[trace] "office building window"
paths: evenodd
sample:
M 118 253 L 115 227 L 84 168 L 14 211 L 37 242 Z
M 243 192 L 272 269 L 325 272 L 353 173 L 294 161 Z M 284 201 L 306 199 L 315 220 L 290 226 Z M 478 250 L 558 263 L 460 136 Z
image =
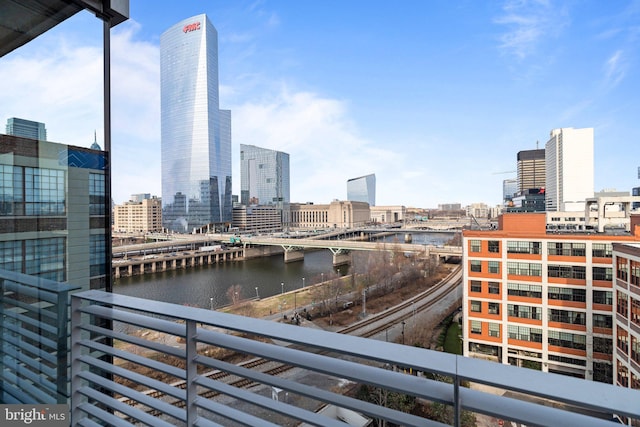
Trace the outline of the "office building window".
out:
M 488 302 L 488 313 L 490 314 L 499 315 L 500 313 L 500 304 L 498 303 L 494 303 L 490 302 L 489 304 Z
M 598 314 L 593 314 L 593 325 L 594 327 L 605 328 L 609 329 L 613 327 L 612 319 L 612 315 Z
M 482 290 L 481 281 L 473 280 L 470 282 L 470 286 L 471 292 L 482 292 Z
M 497 261 L 489 261 L 488 264 L 488 272 L 494 274 L 499 274 L 500 272 L 500 263 Z
M 481 311 L 481 302 L 479 301 L 471 300 L 470 303 L 470 311 L 472 312 L 476 312 L 480 313 Z
M 582 350 L 586 350 L 586 335 L 575 334 L 553 330 L 548 331 L 548 344 L 561 347 Z
M 471 322 L 471 333 L 474 334 L 481 334 L 482 332 L 482 324 L 480 321 L 476 321 L 474 320 L 472 321 Z
M 613 339 L 611 338 L 594 337 L 593 338 L 593 351 L 598 353 L 602 353 L 610 355 L 613 353 Z
M 607 291 L 593 290 L 593 303 L 597 304 L 612 305 L 613 296 L 612 295 L 612 291 Z
M 105 178 L 103 174 L 90 173 L 89 180 L 89 187 L 90 209 L 90 215 L 105 215 Z
M 45 239 L 24 240 L 24 260 L 23 273 L 30 275 L 37 276 L 56 281 L 65 281 L 65 238 L 47 238 Z
M 610 267 L 592 267 L 593 280 L 598 280 L 611 281 L 612 279 L 612 268 Z
M 567 256 L 579 256 L 584 257 L 586 254 L 586 243 L 581 243 L 551 242 L 548 245 L 548 255 Z
M 0 215 L 9 216 L 25 215 L 29 216 L 48 215 L 65 215 L 65 172 L 61 170 L 41 168 L 25 167 L 6 165 L 0 165 Z
M 498 241 L 488 241 L 488 252 L 493 253 L 499 253 L 500 251 L 500 242 Z
M 522 305 L 508 304 L 508 316 L 528 319 L 541 320 L 541 308 L 530 306 Z
M 548 265 L 548 276 L 556 278 L 563 278 L 580 279 L 584 280 L 586 277 L 586 266 L 575 266 L 553 265 Z
M 507 241 L 507 253 L 532 254 L 541 254 L 541 242 L 517 241 Z
M 557 322 L 575 325 L 586 325 L 586 316 L 584 312 L 579 312 L 567 310 L 549 309 L 549 321 Z
M 542 329 L 538 328 L 531 328 L 523 326 L 513 325 L 508 325 L 508 337 L 511 339 L 534 342 L 542 343 Z
M 579 302 L 586 302 L 586 292 L 584 289 L 562 288 L 561 287 L 549 286 L 548 289 L 548 298 L 554 300 L 559 300 Z
M 542 296 L 542 285 L 524 284 L 512 283 L 508 283 L 507 287 L 508 289 L 508 295 L 512 296 L 516 296 L 534 298 L 540 299 Z
M 508 274 L 512 275 L 529 276 L 534 276 L 541 277 L 541 264 L 532 263 L 516 262 L 508 262 L 507 264 Z
M 105 262 L 106 264 L 105 253 L 105 235 L 90 235 L 90 275 L 93 277 L 103 275 L 106 273 Z
M 480 272 L 482 271 L 481 262 L 482 261 L 476 260 L 472 260 L 470 264 L 470 270 L 473 272 Z
M 491 294 L 500 294 L 500 284 L 497 282 L 489 282 L 488 285 L 488 293 Z
M 593 243 L 592 246 L 592 257 L 608 258 L 612 258 L 612 244 L 610 243 Z
M 498 323 L 491 323 L 491 321 L 488 325 L 489 336 L 496 337 L 500 337 L 500 324 Z
M 16 272 L 22 272 L 23 259 L 22 248 L 22 241 L 8 241 L 6 242 L 0 242 L 0 269 Z
M 625 294 L 619 291 L 617 291 L 617 304 L 616 308 L 618 313 L 624 316 L 625 318 L 628 317 L 628 295 Z
M 481 241 L 479 240 L 470 240 L 470 252 L 476 252 L 476 253 L 481 251 Z

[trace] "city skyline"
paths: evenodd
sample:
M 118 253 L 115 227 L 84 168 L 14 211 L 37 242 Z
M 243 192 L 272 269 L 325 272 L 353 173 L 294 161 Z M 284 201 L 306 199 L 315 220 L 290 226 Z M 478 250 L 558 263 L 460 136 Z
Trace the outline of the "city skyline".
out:
M 234 112 L 232 128 L 233 194 L 240 195 L 239 144 L 251 144 L 291 154 L 291 202 L 313 201 L 319 204 L 346 197 L 345 180 L 375 170 L 378 178 L 377 204 L 433 207 L 447 202 L 500 204 L 503 180 L 512 177 L 495 173 L 516 168 L 516 153 L 546 142 L 550 129 L 565 127 L 594 127 L 595 191 L 611 187 L 623 192 L 639 185 L 636 173 L 639 160 L 630 155 L 640 134 L 633 114 L 639 108 L 634 89 L 637 85 L 638 48 L 636 42 L 640 3 L 629 1 L 610 5 L 593 1 L 577 5 L 552 2 L 504 2 L 493 4 L 408 2 L 402 6 L 373 3 L 294 4 L 281 2 L 221 2 L 205 6 L 196 2 L 155 5 L 131 3 L 131 19 L 112 31 L 113 111 L 113 202 L 121 203 L 134 193 L 160 194 L 160 120 L 159 35 L 177 21 L 205 12 L 219 32 L 220 103 Z M 0 66 L 0 120 L 18 116 L 47 123 L 48 140 L 87 147 L 93 142 L 94 129 L 98 128 L 98 143 L 102 145 L 101 82 L 87 78 L 101 69 L 101 29 L 94 26 L 92 15 L 82 12 L 18 51 L 8 54 Z

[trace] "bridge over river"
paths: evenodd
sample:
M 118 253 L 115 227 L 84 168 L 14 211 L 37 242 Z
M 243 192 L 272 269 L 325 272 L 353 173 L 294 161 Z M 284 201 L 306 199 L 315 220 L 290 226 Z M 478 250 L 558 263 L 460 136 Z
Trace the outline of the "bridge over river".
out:
M 399 252 L 426 257 L 433 255 L 446 257 L 462 257 L 462 248 L 455 246 L 440 246 L 406 243 L 393 243 L 350 240 L 326 240 L 306 238 L 281 238 L 257 236 L 244 239 L 245 251 L 250 250 L 250 246 L 278 246 L 284 248 L 285 262 L 297 261 L 303 258 L 305 249 L 329 249 L 334 257 L 334 265 L 348 263 L 350 259 L 349 253 L 354 250 Z

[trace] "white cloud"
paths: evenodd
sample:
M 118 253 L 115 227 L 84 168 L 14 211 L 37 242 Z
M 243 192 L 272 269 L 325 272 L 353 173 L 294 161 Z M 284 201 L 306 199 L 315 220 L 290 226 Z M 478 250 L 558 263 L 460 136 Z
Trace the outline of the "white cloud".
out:
M 520 60 L 524 59 L 535 53 L 541 42 L 548 38 L 556 37 L 560 31 L 567 23 L 566 13 L 561 9 L 555 7 L 550 1 L 542 0 L 507 0 L 503 6 L 503 14 L 493 21 L 508 28 L 499 38 L 501 49 Z
M 607 60 L 604 65 L 605 79 L 605 84 L 608 88 L 612 88 L 617 86 L 621 82 L 625 76 L 626 72 L 626 66 L 622 50 L 616 50 Z

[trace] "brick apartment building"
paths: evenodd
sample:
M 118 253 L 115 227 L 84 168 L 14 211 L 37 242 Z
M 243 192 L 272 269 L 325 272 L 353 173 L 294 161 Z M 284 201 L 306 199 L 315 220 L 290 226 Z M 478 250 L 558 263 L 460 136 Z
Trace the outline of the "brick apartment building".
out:
M 616 229 L 603 232 L 585 231 L 547 231 L 546 213 L 508 213 L 501 216 L 497 230 L 464 230 L 463 235 L 463 277 L 464 283 L 463 310 L 465 321 L 463 336 L 465 356 L 487 358 L 501 363 L 538 369 L 612 384 L 614 376 L 614 348 L 615 325 L 621 323 L 621 315 L 616 316 L 616 302 L 623 290 L 629 292 L 631 284 L 618 282 L 614 290 L 614 278 L 619 267 L 614 264 L 613 244 L 631 244 L 640 242 L 640 215 L 631 215 L 628 230 Z M 634 284 L 637 299 L 629 297 L 628 307 L 635 303 L 636 322 L 625 322 L 626 327 L 640 333 L 640 289 Z M 638 369 L 638 335 L 635 335 L 635 362 L 625 359 L 627 369 L 633 362 Z M 618 342 L 625 336 L 623 332 L 619 332 Z M 631 319 L 628 308 L 624 319 Z M 623 369 L 619 367 L 617 377 Z

